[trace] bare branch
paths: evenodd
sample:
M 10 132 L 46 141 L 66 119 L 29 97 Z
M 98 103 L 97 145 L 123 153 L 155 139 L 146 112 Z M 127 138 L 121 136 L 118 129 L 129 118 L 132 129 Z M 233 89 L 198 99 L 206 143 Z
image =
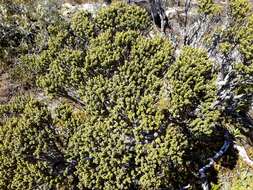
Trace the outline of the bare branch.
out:
M 233 145 L 233 146 L 238 152 L 238 154 L 247 165 L 253 168 L 253 160 L 250 159 L 244 147 L 242 146 L 240 146 L 236 144 Z

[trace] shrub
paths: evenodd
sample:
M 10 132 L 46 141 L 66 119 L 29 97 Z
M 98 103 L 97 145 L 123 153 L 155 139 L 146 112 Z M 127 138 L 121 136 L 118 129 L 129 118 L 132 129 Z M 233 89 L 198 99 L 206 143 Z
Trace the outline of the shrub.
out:
M 5 189 L 125 189 L 179 189 L 190 183 L 193 189 L 199 189 L 198 170 L 218 149 L 224 140 L 224 131 L 230 130 L 229 127 L 240 128 L 244 126 L 241 115 L 245 112 L 252 96 L 252 60 L 250 44 L 252 44 L 252 18 L 248 16 L 248 3 L 236 0 L 231 3 L 229 19 L 234 20 L 224 29 L 218 28 L 213 30 L 207 37 L 211 43 L 204 44 L 200 47 L 182 46 L 176 47 L 164 36 L 149 36 L 150 20 L 146 12 L 141 8 L 120 3 L 101 9 L 95 16 L 83 11 L 77 12 L 69 19 L 59 20 L 47 26 L 47 41 L 41 50 L 20 56 L 18 69 L 25 75 L 24 80 L 57 99 L 59 104 L 56 108 L 48 103 L 42 103 L 33 99 L 18 99 L 0 107 L 1 119 L 0 126 L 0 188 Z M 218 14 L 216 4 L 211 1 L 200 1 L 200 14 L 204 13 L 207 18 Z M 233 73 L 227 77 L 229 82 L 227 86 L 223 84 L 228 73 Z M 235 99 L 239 94 L 248 98 Z M 244 9 L 240 14 L 239 5 L 243 5 Z M 217 42 L 215 36 L 222 29 Z M 239 58 L 234 60 L 235 49 Z M 180 49 L 179 56 L 174 52 Z

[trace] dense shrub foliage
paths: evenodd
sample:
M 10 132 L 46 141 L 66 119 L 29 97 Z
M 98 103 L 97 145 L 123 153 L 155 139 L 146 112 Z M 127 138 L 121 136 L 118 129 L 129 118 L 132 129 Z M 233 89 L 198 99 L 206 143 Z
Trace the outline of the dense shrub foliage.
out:
M 44 25 L 46 37 L 44 41 L 33 41 L 34 51 L 19 54 L 17 64 L 12 72 L 19 72 L 19 82 L 27 84 L 44 92 L 54 100 L 42 102 L 36 97 L 22 96 L 0 106 L 0 189 L 142 189 L 179 189 L 188 184 L 194 189 L 199 189 L 198 170 L 223 142 L 224 131 L 230 130 L 232 136 L 234 130 L 245 126 L 241 119 L 249 108 L 253 90 L 252 79 L 253 69 L 252 65 L 253 19 L 249 3 L 245 0 L 233 0 L 229 5 L 229 22 L 226 28 L 215 27 L 208 33 L 201 48 L 188 46 L 180 47 L 179 55 L 175 54 L 176 47 L 164 36 L 158 35 L 150 37 L 151 23 L 149 15 L 140 7 L 119 3 L 100 9 L 95 16 L 85 11 L 79 11 L 67 18 L 56 17 L 54 22 L 48 22 Z M 220 15 L 219 6 L 210 1 L 200 1 L 199 14 L 209 17 Z M 227 73 L 231 73 L 229 90 L 221 85 L 219 80 L 223 80 Z M 37 40 L 44 35 L 40 32 L 33 34 Z M 222 99 L 222 94 L 230 94 L 229 98 Z M 1 48 L 10 47 L 1 44 Z M 233 97 L 244 97 L 239 99 Z

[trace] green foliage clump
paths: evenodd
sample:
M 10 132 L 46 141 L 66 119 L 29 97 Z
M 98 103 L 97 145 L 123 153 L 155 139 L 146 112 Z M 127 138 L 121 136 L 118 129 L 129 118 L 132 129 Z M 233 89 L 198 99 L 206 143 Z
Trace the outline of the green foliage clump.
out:
M 253 42 L 253 33 L 252 35 L 253 29 L 253 15 L 251 15 L 246 21 L 246 23 L 243 27 L 242 25 L 240 29 L 238 32 L 237 36 L 239 44 L 239 50 L 243 57 L 243 61 L 244 61 L 246 65 L 252 64 L 253 58 L 253 52 L 252 45 L 251 45 Z
M 170 68 L 168 72 L 168 85 L 170 89 L 170 110 L 175 116 L 180 117 L 189 117 L 192 111 L 193 111 L 203 102 L 212 102 L 214 98 L 215 94 L 215 76 L 212 71 L 213 63 L 208 59 L 207 54 L 204 50 L 191 48 L 192 47 L 185 47 L 176 61 Z
M 219 5 L 212 0 L 198 0 L 198 9 L 199 13 L 203 14 L 207 16 L 208 15 L 214 15 L 218 13 L 219 13 L 220 9 Z
M 49 73 L 38 79 L 37 84 L 41 87 L 42 87 L 50 93 L 58 92 L 58 93 L 64 95 L 62 96 L 67 95 L 68 91 L 68 88 L 75 87 L 73 84 L 77 84 L 76 83 L 80 78 L 80 68 L 82 65 L 82 52 L 78 50 L 75 50 L 71 51 L 66 49 L 61 51 L 63 52 L 59 53 L 58 52 L 58 57 L 53 61 L 51 63 L 48 68 L 49 69 Z
M 116 3 L 114 4 L 113 4 L 107 8 L 101 9 L 97 14 L 95 21 L 96 22 L 98 27 L 101 31 L 110 30 L 111 32 L 131 30 L 146 31 L 151 27 L 151 21 L 147 12 L 143 9 L 137 6 L 131 6 L 127 5 L 124 3 Z
M 247 16 L 249 16 L 251 10 L 251 6 L 249 2 L 250 1 L 244 0 L 233 0 L 229 2 L 230 8 L 230 14 L 232 15 L 230 15 L 234 20 L 232 21 L 237 22 L 243 21 Z
M 75 34 L 76 35 L 81 38 L 83 39 L 90 38 L 94 36 L 95 28 L 93 27 L 95 27 L 92 21 L 92 15 L 89 13 L 85 11 L 79 11 L 72 16 L 71 21 L 71 28 Z
M 150 25 L 150 21 L 147 15 L 146 11 L 136 6 L 132 6 L 120 3 L 119 3 L 107 8 L 101 9 L 101 13 L 96 14 L 94 20 L 90 14 L 84 11 L 79 11 L 72 16 L 70 22 L 64 21 L 49 26 L 48 48 L 42 51 L 34 60 L 32 56 L 28 56 L 32 59 L 30 65 L 27 56 L 22 57 L 21 64 L 28 71 L 32 71 L 33 80 L 28 79 L 27 81 L 32 81 L 37 80 L 38 86 L 48 89 L 49 92 L 57 91 L 64 96 L 68 96 L 67 90 L 62 87 L 67 85 L 62 83 L 63 81 L 67 82 L 71 85 L 80 82 L 83 84 L 87 82 L 86 74 L 93 75 L 97 72 L 95 66 L 101 71 L 106 67 L 110 67 L 113 71 L 118 63 L 123 61 L 128 54 L 128 46 L 134 43 L 133 39 L 138 37 L 140 31 L 147 31 Z M 117 19 L 112 22 L 116 26 L 111 29 L 117 31 L 115 40 L 117 44 L 113 44 L 113 37 L 112 30 L 106 31 L 101 27 L 106 26 L 106 23 L 99 23 L 105 20 L 105 19 L 102 13 L 106 14 L 110 12 L 111 9 L 115 11 L 120 15 L 112 19 Z M 74 60 L 64 60 L 66 57 L 73 57 Z M 127 33 L 122 32 L 120 35 L 119 31 L 132 30 Z M 70 86 L 69 89 L 76 91 L 76 87 Z M 108 53 L 111 53 L 112 58 L 108 59 Z M 132 8 L 136 14 L 131 13 Z M 45 78 L 44 74 L 48 71 L 49 71 Z M 134 16 L 132 21 L 130 15 Z M 119 20 L 123 18 L 128 18 L 125 20 Z M 65 73 L 66 69 L 71 71 Z
M 60 163 L 63 158 L 63 155 L 60 150 L 60 144 L 57 144 L 57 135 L 51 125 L 52 119 L 45 106 L 31 99 L 28 103 L 23 106 L 23 111 L 19 110 L 19 115 L 14 115 L 5 123 L 0 128 L 1 145 L 0 148 L 0 159 L 1 163 L 0 168 L 0 185 L 1 189 L 33 189 L 37 187 L 50 189 L 57 184 L 57 176 L 59 171 L 56 171 L 55 164 Z M 15 102 L 9 105 L 15 109 Z M 17 114 L 18 110 L 16 110 Z
M 29 98 L 21 96 L 19 96 L 14 99 L 14 100 L 7 104 L 1 104 L 0 107 L 0 116 L 1 114 L 0 120 L 2 123 L 5 119 L 6 118 L 12 117 L 14 114 L 14 116 L 20 114 L 18 113 L 23 113 L 24 107 L 27 102 L 28 100 L 29 102 Z
M 155 104 L 158 99 L 156 95 L 160 90 L 163 74 L 173 59 L 172 54 L 173 52 L 171 44 L 161 38 L 150 39 L 139 36 L 137 41 L 135 42 L 135 38 L 129 38 L 133 32 L 120 33 L 116 34 L 115 38 L 110 45 L 119 48 L 119 52 L 124 53 L 125 45 L 129 45 L 129 39 L 133 39 L 135 43 L 131 40 L 132 46 L 129 48 L 127 56 L 114 60 L 110 52 L 104 53 L 100 62 L 101 66 L 93 67 L 91 75 L 87 72 L 89 79 L 84 87 L 81 98 L 84 101 L 87 113 L 94 118 L 91 123 L 87 123 L 86 127 L 74 135 L 69 148 L 74 151 L 74 155 L 80 158 L 77 168 L 77 173 L 80 179 L 79 186 L 80 189 L 87 187 L 90 188 L 94 187 L 98 189 L 130 189 L 135 186 L 140 188 L 157 187 L 163 186 L 168 176 L 164 176 L 158 181 L 153 179 L 150 183 L 147 178 L 147 170 L 153 164 L 160 164 L 160 171 L 165 170 L 166 162 L 161 163 L 158 156 L 153 162 L 144 161 L 143 156 L 149 154 L 145 152 L 157 150 L 147 142 L 145 144 L 146 135 L 152 137 L 156 131 L 158 131 L 163 121 L 166 122 L 164 114 L 157 110 Z M 171 147 L 171 154 L 181 160 L 181 154 L 177 155 L 173 151 L 174 144 L 164 142 L 165 147 Z M 113 67 L 107 64 L 107 59 L 117 63 Z M 101 39 L 108 36 L 108 33 L 103 33 L 97 39 Z M 89 51 L 94 52 L 93 47 L 88 50 L 87 59 L 89 58 Z M 95 57 L 100 57 L 99 53 L 91 53 Z M 104 50 L 97 46 L 96 50 L 104 52 Z M 154 170 L 153 176 L 154 178 L 157 172 Z M 165 126 L 165 130 L 170 126 Z M 174 183 L 171 181 L 165 183 Z M 162 142 L 163 137 L 160 137 Z

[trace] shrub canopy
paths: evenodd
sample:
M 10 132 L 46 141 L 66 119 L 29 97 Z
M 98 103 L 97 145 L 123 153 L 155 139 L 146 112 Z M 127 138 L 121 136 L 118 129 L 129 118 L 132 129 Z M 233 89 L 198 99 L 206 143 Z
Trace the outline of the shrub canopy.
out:
M 252 42 L 253 18 L 250 14 L 248 1 L 236 0 L 230 2 L 230 17 L 233 22 L 219 34 L 221 39 L 214 48 L 219 55 L 230 63 L 233 71 L 231 82 L 235 85 L 230 89 L 231 99 L 219 100 L 222 89 L 218 84 L 222 66 L 218 65 L 209 49 L 220 27 L 215 28 L 207 37 L 207 42 L 200 48 L 188 46 L 180 47 L 179 56 L 175 52 L 175 46 L 165 37 L 158 35 L 150 37 L 151 21 L 147 13 L 140 7 L 118 3 L 102 9 L 95 15 L 82 11 L 77 12 L 68 19 L 57 18 L 55 22 L 46 24 L 47 37 L 41 46 L 39 42 L 34 44 L 40 50 L 22 54 L 18 59 L 18 65 L 14 67 L 14 74 L 20 72 L 20 81 L 43 91 L 54 99 L 40 102 L 36 96 L 32 97 L 22 96 L 0 106 L 0 189 L 133 189 L 178 189 L 190 183 L 196 190 L 199 186 L 198 176 L 194 175 L 207 158 L 217 151 L 224 139 L 223 135 L 228 129 L 233 136 L 233 129 L 240 129 L 246 124 L 234 116 L 242 114 L 248 109 L 253 87 L 249 81 L 252 80 Z M 200 1 L 199 13 L 212 17 L 219 12 L 213 2 Z M 235 42 L 240 61 L 229 59 Z M 242 95 L 247 98 L 234 102 L 233 96 Z M 40 37 L 42 33 L 36 33 L 35 38 Z M 225 72 L 230 72 L 229 68 L 225 66 Z M 243 10 L 237 7 L 243 5 Z

